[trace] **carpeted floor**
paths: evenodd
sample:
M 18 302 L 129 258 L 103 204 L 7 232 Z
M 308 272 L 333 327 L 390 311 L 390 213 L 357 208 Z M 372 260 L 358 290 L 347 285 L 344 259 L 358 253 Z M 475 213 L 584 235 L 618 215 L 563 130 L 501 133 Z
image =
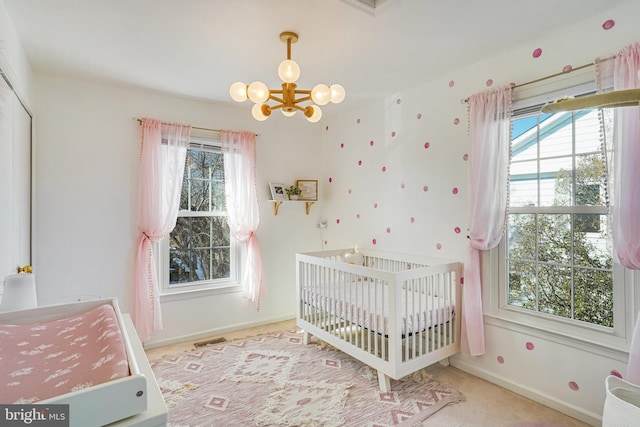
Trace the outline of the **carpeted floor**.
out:
M 447 427 L 472 427 L 476 426 L 505 427 L 525 426 L 530 427 L 588 427 L 584 423 L 495 385 L 452 367 L 446 367 L 436 364 L 426 368 L 430 377 L 461 391 L 465 398 L 464 402 L 447 406 L 434 414 L 421 424 L 422 426 Z M 276 331 L 288 330 L 295 331 L 295 321 L 287 321 L 261 327 L 223 334 L 225 339 L 234 340 Z M 168 355 L 195 349 L 193 341 L 147 350 L 147 356 L 151 362 Z M 240 425 L 252 425 L 248 422 Z
M 352 426 L 395 426 L 410 427 L 416 425 L 446 406 L 463 401 L 463 396 L 453 388 L 434 380 L 423 370 L 400 380 L 391 382 L 392 392 L 383 393 L 379 391 L 375 370 L 352 358 L 319 342 L 304 346 L 300 332 L 275 332 L 267 334 L 209 345 L 186 352 L 174 353 L 153 361 L 151 365 L 169 408 L 170 426 L 323 426 L 327 427 Z

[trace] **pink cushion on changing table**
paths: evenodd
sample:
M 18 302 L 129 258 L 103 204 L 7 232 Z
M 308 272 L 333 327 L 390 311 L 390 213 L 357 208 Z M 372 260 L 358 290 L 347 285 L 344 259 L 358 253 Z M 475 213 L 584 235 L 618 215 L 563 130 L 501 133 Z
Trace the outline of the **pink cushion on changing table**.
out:
M 0 403 L 33 403 L 130 375 L 127 357 L 120 329 L 114 309 L 111 305 L 105 304 L 90 311 L 57 320 L 20 325 L 0 324 Z

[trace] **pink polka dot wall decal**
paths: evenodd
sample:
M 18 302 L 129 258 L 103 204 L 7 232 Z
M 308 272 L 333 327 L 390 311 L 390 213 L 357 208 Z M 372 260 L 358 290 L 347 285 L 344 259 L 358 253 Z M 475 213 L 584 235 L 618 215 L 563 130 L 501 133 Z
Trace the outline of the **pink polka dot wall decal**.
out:
M 621 374 L 616 370 L 611 370 L 610 373 L 610 375 L 612 375 L 622 379 L 623 378 Z
M 359 117 L 356 121 L 357 124 L 360 124 L 361 121 Z
M 424 148 L 427 149 L 430 147 L 430 142 L 425 142 L 424 144 Z
M 430 188 L 426 185 L 424 186 L 423 187 L 423 192 L 427 192 L 429 189 Z
M 455 125 L 458 125 L 460 123 L 460 119 L 459 118 L 455 118 L 453 121 L 454 126 Z
M 373 206 L 374 209 L 378 208 L 378 204 L 376 203 L 374 203 Z
M 374 146 L 374 142 L 372 139 L 369 143 L 370 146 Z
M 417 119 L 421 119 L 422 118 L 422 114 L 420 113 L 418 113 L 416 117 Z
M 401 100 L 399 97 L 396 101 L 397 105 L 401 104 Z
M 363 160 L 360 160 L 356 163 L 360 166 L 361 166 L 363 162 L 361 161 Z
M 415 223 L 415 218 L 414 217 L 410 217 L 410 223 Z
M 454 80 L 450 80 L 452 81 L 449 81 L 449 87 L 453 87 L 455 84 Z
M 574 391 L 578 391 L 579 389 L 579 385 L 574 381 L 570 381 L 568 384 L 569 388 Z
M 455 230 L 455 233 L 459 234 L 461 231 L 460 227 L 455 227 L 454 232 Z
M 464 284 L 464 277 L 461 277 L 460 279 L 460 283 L 463 284 Z
M 386 166 L 382 166 L 381 170 L 382 172 L 386 172 L 387 169 Z
M 562 70 L 563 73 L 567 73 L 571 71 L 573 70 L 571 69 L 573 69 L 571 65 L 565 65 Z
M 325 128 L 326 132 L 327 131 L 329 130 L 329 126 L 327 125 Z
M 605 30 L 609 30 L 615 26 L 615 21 L 612 19 L 608 19 L 610 20 L 606 20 L 602 25 L 602 28 Z
M 387 226 L 386 231 L 388 234 L 391 233 L 391 229 L 392 228 L 388 227 Z
M 536 48 L 533 52 L 532 54 L 533 58 L 538 58 L 540 57 L 542 53 L 542 49 L 540 48 Z
M 401 189 L 405 189 L 405 183 L 401 183 L 400 186 Z
M 340 146 L 340 148 L 344 148 L 344 143 L 341 143 Z
M 493 85 L 493 81 L 492 79 L 488 79 L 486 82 L 486 86 L 489 87 L 491 87 Z
M 352 194 L 352 189 L 348 189 L 348 194 Z
M 468 154 L 464 154 L 462 158 L 463 158 L 464 161 L 467 161 L 469 157 L 469 156 Z
M 391 132 L 391 137 L 395 137 L 396 136 L 396 132 L 394 131 Z
M 527 342 L 525 345 L 526 349 L 530 351 L 534 349 L 535 347 L 533 343 L 531 342 Z
M 454 187 L 452 190 L 452 194 L 457 195 L 459 191 L 457 187 Z
M 443 249 L 442 248 L 442 244 L 441 243 L 437 243 L 436 245 L 436 249 L 439 250 Z
M 372 244 L 375 245 L 377 244 L 377 241 L 374 237 L 372 240 Z
M 499 355 L 498 357 L 497 355 L 497 362 L 500 364 L 504 364 L 504 360 L 505 361 L 503 356 Z
M 356 219 L 360 219 L 360 214 L 356 214 Z
M 340 224 L 341 220 L 339 218 L 337 219 L 336 220 L 336 224 Z
M 332 183 L 333 181 L 334 180 L 330 177 L 328 180 L 329 183 Z

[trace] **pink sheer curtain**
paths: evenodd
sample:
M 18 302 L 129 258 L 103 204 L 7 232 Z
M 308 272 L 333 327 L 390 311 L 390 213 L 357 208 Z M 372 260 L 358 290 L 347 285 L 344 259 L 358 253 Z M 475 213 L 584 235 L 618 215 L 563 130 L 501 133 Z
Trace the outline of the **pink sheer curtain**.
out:
M 161 239 L 172 231 L 176 224 L 181 192 L 187 149 L 189 143 L 191 126 L 165 123 L 145 118 L 142 123 L 142 144 L 139 177 L 139 197 L 138 228 L 140 232 L 138 239 L 135 263 L 135 276 L 132 318 L 140 339 L 145 343 L 153 332 L 162 329 L 162 321 L 159 300 L 155 263 L 152 247 L 152 243 Z
M 629 269 L 640 270 L 640 193 L 637 188 L 640 183 L 640 107 L 625 107 L 616 109 L 614 115 L 613 150 L 613 170 L 609 172 L 613 177 L 613 195 L 610 191 L 610 209 L 614 260 Z M 622 49 L 612 60 L 596 60 L 599 91 L 605 91 L 612 80 L 613 90 L 620 90 L 640 88 L 640 78 L 638 74 L 640 67 L 640 43 L 636 43 Z M 626 379 L 634 384 L 640 384 L 640 316 L 638 316 L 632 339 L 627 370 Z
M 260 249 L 255 233 L 259 225 L 259 209 L 256 190 L 255 141 L 255 136 L 252 132 L 242 131 L 237 132 L 225 130 L 221 132 L 222 150 L 224 154 L 225 190 L 229 226 L 232 238 L 246 244 L 246 260 L 241 281 L 244 297 L 255 303 L 258 310 L 262 291 L 262 261 Z
M 508 174 L 510 143 L 511 100 L 512 90 L 511 85 L 473 95 L 469 98 L 468 105 L 470 140 L 469 170 L 470 238 L 464 270 L 461 350 L 464 355 L 477 356 L 484 354 L 485 348 L 482 301 L 481 266 L 481 251 L 492 249 L 500 242 L 504 231 L 508 196 Z

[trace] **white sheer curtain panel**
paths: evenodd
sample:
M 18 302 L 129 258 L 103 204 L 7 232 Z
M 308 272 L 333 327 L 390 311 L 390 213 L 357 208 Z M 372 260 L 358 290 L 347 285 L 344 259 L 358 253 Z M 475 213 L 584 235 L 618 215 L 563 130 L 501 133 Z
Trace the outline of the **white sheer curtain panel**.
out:
M 473 95 L 468 99 L 468 107 L 470 139 L 469 170 L 470 238 L 464 270 L 461 350 L 464 355 L 478 356 L 484 354 L 485 348 L 482 301 L 481 266 L 481 251 L 489 250 L 498 245 L 504 232 L 508 197 L 508 171 L 510 152 L 510 126 L 512 110 L 512 86 L 505 86 Z
M 221 135 L 222 149 L 224 156 L 225 190 L 229 226 L 232 238 L 244 243 L 246 247 L 246 261 L 242 273 L 241 283 L 244 297 L 255 303 L 257 310 L 259 306 L 263 280 L 262 259 L 259 245 L 255 233 L 259 225 L 259 209 L 256 188 L 256 175 L 255 134 L 247 131 L 234 131 L 222 130 Z
M 133 299 L 132 319 L 142 342 L 146 342 L 154 331 L 162 329 L 162 322 L 157 278 L 152 243 L 161 239 L 167 235 L 175 228 L 181 193 L 187 149 L 189 144 L 191 127 L 186 125 L 164 123 L 157 120 L 145 118 L 142 122 L 142 144 L 139 177 L 139 198 L 138 225 L 139 233 L 135 261 L 135 277 Z
M 640 270 L 640 193 L 638 189 L 640 182 L 640 107 L 615 108 L 612 147 L 613 161 L 608 162 L 610 167 L 609 175 L 613 177 L 613 191 L 609 191 L 610 197 L 609 204 L 614 260 L 629 269 Z M 620 90 L 640 88 L 640 42 L 623 48 L 612 60 L 596 60 L 596 71 L 599 91 L 609 90 L 612 81 L 613 90 Z M 626 376 L 627 380 L 635 384 L 640 384 L 640 316 L 638 317 L 632 340 Z

